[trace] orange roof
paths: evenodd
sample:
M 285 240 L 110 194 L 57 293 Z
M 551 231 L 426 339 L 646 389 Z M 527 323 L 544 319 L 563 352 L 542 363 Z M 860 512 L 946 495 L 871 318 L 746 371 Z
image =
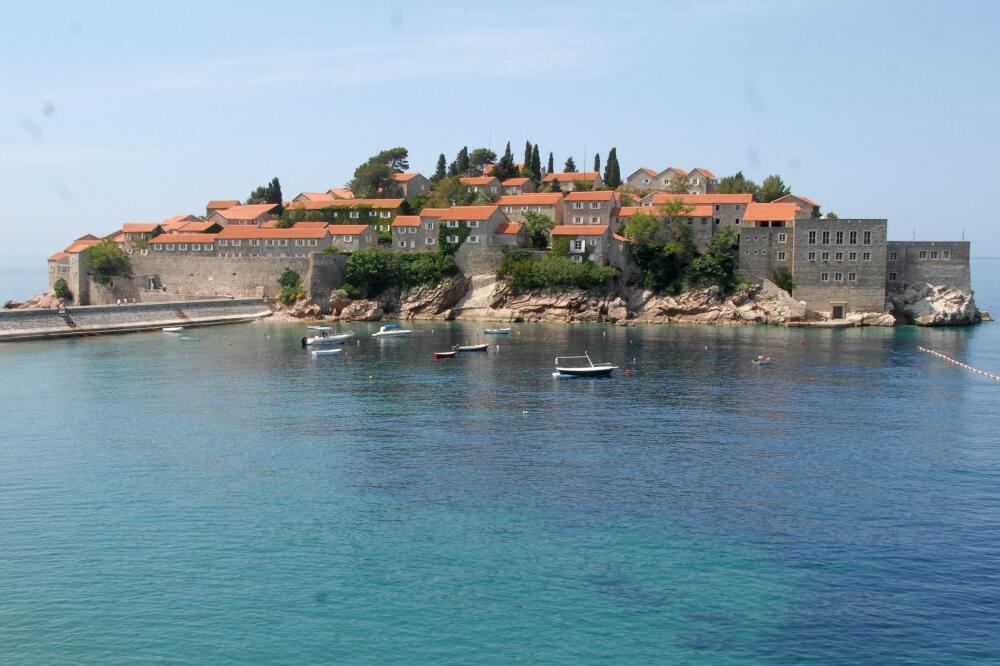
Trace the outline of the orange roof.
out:
M 529 178 L 523 177 L 514 177 L 506 180 L 502 181 L 502 185 L 505 187 L 520 186 L 525 184 L 529 182 Z
M 308 221 L 304 220 L 291 223 L 291 227 L 296 228 L 324 228 L 328 226 L 328 223 L 324 221 Z M 260 225 L 260 228 L 270 229 L 277 228 L 280 220 L 270 220 Z
M 316 210 L 339 207 L 355 208 L 368 207 L 376 209 L 395 209 L 400 207 L 405 199 L 400 198 L 380 199 L 352 199 L 336 199 L 324 201 L 304 201 L 292 202 L 288 205 L 288 209 Z
M 333 187 L 327 192 L 336 198 L 341 199 L 354 199 L 354 192 L 347 188 L 339 188 Z
M 206 207 L 210 209 L 220 210 L 239 205 L 241 203 L 237 200 L 210 200 Z
M 587 172 L 555 172 L 547 174 L 543 179 L 543 182 L 551 182 L 556 181 L 561 182 L 588 181 L 596 180 L 599 176 L 598 172 L 592 171 Z
M 448 220 L 486 220 L 500 209 L 497 205 L 468 205 L 466 206 L 456 206 L 448 208 L 426 208 L 421 213 L 420 217 L 435 217 Z
M 667 171 L 673 171 L 683 176 L 687 176 L 688 172 L 681 168 L 672 166 L 668 166 L 659 173 L 664 173 Z
M 274 210 L 278 204 L 252 204 L 250 205 L 237 205 L 216 212 L 228 220 L 253 220 Z
M 795 203 L 792 201 L 786 201 L 792 199 L 801 201 L 806 204 L 815 207 L 820 205 L 807 196 L 794 194 L 788 194 L 771 202 L 774 203 Z
M 127 233 L 150 233 L 160 226 L 158 223 L 126 223 L 122 225 L 122 232 Z
M 420 215 L 398 215 L 393 221 L 391 227 L 416 227 L 420 225 Z
M 462 177 L 458 180 L 464 185 L 471 186 L 480 186 L 487 185 L 498 179 L 492 176 L 479 176 L 477 177 Z
M 305 228 L 267 229 L 244 225 L 228 226 L 216 235 L 219 239 L 233 238 L 244 239 L 281 239 L 324 238 L 327 233 L 326 228 Z
M 616 240 L 628 243 L 629 242 L 631 242 L 630 239 L 616 232 L 612 232 L 612 237 Z
M 652 177 L 656 176 L 658 172 L 655 170 L 651 168 L 647 167 L 639 167 L 641 168 L 637 170 L 639 171 L 643 171 L 648 175 Z
M 566 195 L 566 201 L 605 201 L 613 199 L 616 194 L 613 190 L 600 190 L 596 191 L 572 191 Z
M 612 210 L 612 216 L 623 217 L 630 217 L 636 214 L 643 214 L 657 216 L 660 212 L 658 208 L 654 206 L 645 206 L 641 207 L 631 206 L 626 206 Z M 694 205 L 690 211 L 686 213 L 681 212 L 676 215 L 679 217 L 712 217 L 714 210 L 711 204 L 702 204 L 700 205 Z
M 712 172 L 704 168 L 696 167 L 691 170 L 690 174 L 698 173 L 706 178 L 711 179 L 715 179 L 716 177 Z
M 64 252 L 59 252 L 52 255 L 48 258 L 48 261 L 59 261 L 68 257 L 68 253 Z
M 327 228 L 331 235 L 359 235 L 371 229 L 370 225 L 365 224 L 361 225 L 356 224 L 352 225 L 344 224 L 339 224 L 335 225 L 331 225 Z
M 552 229 L 551 234 L 555 236 L 578 236 L 582 235 L 593 236 L 604 235 L 609 229 L 609 225 L 559 225 Z
M 112 232 L 104 238 L 109 239 L 119 243 L 124 242 L 125 238 L 125 232 L 121 231 Z
M 417 172 L 408 172 L 406 173 L 398 173 L 393 176 L 394 181 L 399 182 L 407 182 L 415 177 L 421 175 Z
M 219 235 L 215 234 L 181 233 L 176 234 L 162 234 L 157 236 L 150 240 L 150 244 L 183 243 L 192 243 L 196 244 L 209 243 L 213 243 Z
M 174 229 L 174 231 L 182 233 L 204 233 L 214 226 L 217 226 L 215 222 L 197 221 L 189 222 L 181 226 Z
M 305 200 L 314 201 L 327 201 L 335 199 L 334 195 L 329 192 L 302 192 L 295 198 L 304 197 Z
M 102 243 L 104 240 L 93 238 L 82 238 L 75 241 L 65 248 L 63 252 L 70 254 L 76 254 L 82 252 L 92 246 Z
M 554 193 L 527 193 L 516 195 L 505 195 L 498 198 L 495 204 L 502 205 L 554 205 L 560 202 L 563 198 L 563 194 L 559 191 Z
M 189 222 L 193 222 L 200 221 L 200 218 L 189 214 L 178 214 L 166 219 L 160 223 L 161 227 L 165 230 L 179 229 Z
M 750 204 L 753 200 L 752 195 L 748 193 L 742 194 L 677 194 L 661 192 L 657 192 L 652 195 L 652 204 L 657 205 L 680 199 L 682 202 L 692 204 Z
M 495 231 L 495 234 L 517 234 L 523 229 L 523 224 L 519 223 L 503 223 L 498 225 Z
M 795 219 L 795 215 L 798 209 L 797 205 L 793 203 L 759 203 L 755 202 L 748 205 L 744 215 L 744 220 L 749 221 L 791 221 Z

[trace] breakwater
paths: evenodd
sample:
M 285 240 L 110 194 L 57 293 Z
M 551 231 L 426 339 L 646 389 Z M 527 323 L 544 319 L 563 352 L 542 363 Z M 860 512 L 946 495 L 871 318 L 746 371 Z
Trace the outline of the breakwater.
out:
M 203 326 L 248 321 L 270 316 L 273 312 L 263 299 L 220 299 L 210 300 L 95 306 L 68 307 L 63 310 L 49 309 L 0 310 L 0 342 L 9 341 L 105 334 L 159 329 L 168 326 Z

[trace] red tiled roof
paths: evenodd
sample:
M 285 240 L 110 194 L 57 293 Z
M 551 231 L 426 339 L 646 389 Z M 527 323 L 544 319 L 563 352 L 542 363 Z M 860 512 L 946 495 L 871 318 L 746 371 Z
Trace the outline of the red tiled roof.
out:
M 631 242 L 630 239 L 616 232 L 612 232 L 612 237 L 616 240 L 628 243 Z
M 516 195 L 505 195 L 498 198 L 495 204 L 502 205 L 554 205 L 560 202 L 563 198 L 563 194 L 559 191 L 554 193 L 527 193 Z
M 161 227 L 166 231 L 179 229 L 189 222 L 201 221 L 199 217 L 189 214 L 178 214 L 166 219 L 160 223 Z
M 655 170 L 651 168 L 647 167 L 639 167 L 641 168 L 637 170 L 639 171 L 643 171 L 644 172 L 651 177 L 655 177 L 656 176 L 658 172 Z
M 309 201 L 327 201 L 335 199 L 334 195 L 329 192 L 302 192 L 295 198 L 301 197 Z
M 252 204 L 250 205 L 238 205 L 230 207 L 226 209 L 217 211 L 219 215 L 223 216 L 226 220 L 253 220 L 274 210 L 278 204 Z
M 356 224 L 352 225 L 344 224 L 338 224 L 334 225 L 330 225 L 327 229 L 331 235 L 359 235 L 371 229 L 370 225 L 365 224 L 361 225 Z
M 155 237 L 148 242 L 151 244 L 181 243 L 193 243 L 197 244 L 206 243 L 213 243 L 219 235 L 215 234 L 181 233 L 175 234 L 162 234 Z
M 587 172 L 555 172 L 547 174 L 543 179 L 543 182 L 551 182 L 555 181 L 560 182 L 589 181 L 596 180 L 599 176 L 598 172 L 592 171 Z
M 626 206 L 612 210 L 612 216 L 621 217 L 630 217 L 636 214 L 643 214 L 657 216 L 660 212 L 658 207 L 654 206 L 645 206 L 641 207 L 633 206 Z M 679 212 L 676 217 L 712 217 L 714 210 L 711 204 L 701 204 L 699 205 L 694 205 L 688 213 Z
M 393 221 L 391 227 L 416 227 L 420 225 L 420 215 L 398 215 Z
M 246 239 L 279 239 L 324 238 L 327 233 L 327 228 L 307 228 L 265 229 L 252 226 L 240 225 L 226 227 L 216 235 L 219 239 L 233 238 Z
M 755 202 L 748 205 L 744 215 L 744 220 L 749 221 L 794 221 L 796 213 L 798 209 L 798 205 L 793 203 L 759 203 Z
M 498 225 L 495 231 L 495 234 L 517 234 L 523 229 L 523 224 L 511 222 L 512 223 L 503 223 Z
M 77 254 L 95 245 L 102 243 L 102 239 L 84 237 L 75 241 L 65 248 L 64 252 L 68 254 Z
M 608 231 L 609 225 L 559 225 L 552 229 L 551 234 L 555 236 L 573 236 L 586 235 L 588 236 L 603 235 Z
M 699 173 L 706 178 L 711 179 L 715 179 L 716 177 L 712 172 L 706 169 L 700 167 L 696 167 L 691 170 L 690 174 Z
M 367 207 L 375 209 L 395 209 L 400 207 L 405 199 L 400 198 L 378 199 L 355 199 L 335 199 L 327 201 L 304 201 L 292 202 L 288 205 L 288 209 L 314 210 L 320 210 L 326 208 L 360 208 Z
M 205 208 L 211 209 L 220 210 L 239 205 L 241 203 L 237 200 L 210 200 Z
M 202 221 L 197 221 L 189 222 L 173 230 L 180 233 L 203 233 L 207 231 L 218 224 L 212 222 Z
M 59 252 L 52 255 L 48 258 L 48 261 L 59 261 L 63 259 L 68 258 L 69 254 L 66 252 Z
M 327 192 L 336 198 L 341 199 L 354 199 L 354 192 L 347 188 L 341 188 L 333 187 Z
M 683 176 L 687 176 L 688 172 L 681 168 L 672 166 L 668 166 L 660 172 L 660 174 L 664 173 L 668 171 L 673 171 Z
M 748 193 L 744 194 L 676 194 L 661 192 L 657 192 L 652 195 L 652 203 L 655 205 L 666 203 L 679 199 L 684 203 L 695 204 L 750 204 L 753 200 L 752 195 Z
M 520 186 L 526 184 L 531 179 L 524 177 L 513 177 L 501 182 L 504 187 L 509 187 Z
M 127 233 L 149 233 L 155 230 L 156 228 L 162 226 L 158 223 L 126 223 L 122 225 L 122 232 Z
M 467 206 L 457 206 L 449 208 L 434 208 L 424 209 L 421 214 L 421 217 L 435 217 L 448 220 L 486 220 L 495 213 L 499 209 L 498 205 L 469 205 Z
M 796 199 L 808 205 L 816 207 L 820 205 L 807 196 L 794 194 L 788 194 L 772 202 L 773 203 L 795 203 L 792 201 L 785 201 L 791 199 Z
M 498 179 L 492 176 L 479 176 L 477 177 L 462 177 L 458 180 L 464 185 L 471 186 L 482 186 L 487 185 Z
M 393 176 L 394 181 L 399 182 L 407 182 L 415 177 L 421 175 L 417 172 L 408 172 L 406 173 L 398 173 Z
M 578 201 L 605 201 L 613 199 L 616 194 L 613 190 L 600 190 L 596 191 L 572 191 L 565 196 L 567 202 Z

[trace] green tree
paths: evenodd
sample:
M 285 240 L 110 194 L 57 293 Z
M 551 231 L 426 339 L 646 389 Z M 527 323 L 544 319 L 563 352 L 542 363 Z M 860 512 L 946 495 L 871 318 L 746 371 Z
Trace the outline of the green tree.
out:
M 69 302 L 73 300 L 73 295 L 65 279 L 60 277 L 53 283 L 53 292 L 56 297 L 64 301 Z
M 526 141 L 525 145 L 525 149 L 523 159 L 523 170 L 531 170 L 532 163 L 531 161 L 533 149 L 532 145 L 530 141 Z M 522 176 L 526 175 L 522 172 Z
M 756 195 L 759 190 L 758 185 L 751 180 L 745 178 L 740 170 L 735 175 L 724 177 L 720 180 L 716 188 L 716 193 L 731 194 L 743 194 L 747 193 Z
M 837 214 L 832 211 L 830 211 L 825 214 L 824 218 L 827 219 L 839 219 Z
M 287 269 L 278 277 L 278 283 L 281 288 L 279 299 L 286 305 L 290 304 L 303 297 L 305 294 L 301 284 L 301 277 L 299 273 L 291 269 Z
M 446 159 L 444 154 L 440 154 L 437 163 L 435 171 L 430 180 L 435 184 L 446 177 Z
M 554 157 L 552 152 L 550 151 L 548 158 L 547 169 L 546 173 L 550 174 L 554 172 Z
M 538 146 L 536 143 L 532 148 L 530 167 L 531 175 L 532 178 L 536 184 L 540 183 L 542 175 L 541 170 L 540 155 Z
M 613 147 L 608 153 L 603 180 L 605 185 L 614 190 L 622 184 L 620 168 L 618 161 L 616 147 Z
M 682 194 L 688 193 L 688 180 L 684 177 L 678 176 L 674 176 L 669 179 L 666 189 L 667 193 Z
M 460 182 L 460 176 L 449 176 L 435 184 L 434 190 L 424 200 L 416 202 L 420 204 L 421 209 L 426 208 L 443 208 L 460 205 L 468 205 L 474 202 L 475 195 L 471 190 Z
M 777 286 L 791 294 L 795 287 L 791 270 L 786 266 L 778 266 L 773 273 L 773 281 Z
M 483 174 L 487 165 L 491 165 L 495 163 L 497 158 L 496 153 L 486 148 L 476 148 L 469 156 L 469 169 L 467 175 L 479 176 Z
M 705 254 L 694 258 L 685 270 L 684 281 L 688 286 L 695 286 L 716 285 L 726 289 L 734 287 L 737 281 L 735 272 L 738 249 L 738 235 L 735 227 L 727 227 L 712 236 Z
M 522 217 L 526 233 L 532 246 L 537 249 L 544 249 L 548 246 L 550 230 L 555 226 L 554 221 L 549 217 L 543 214 L 529 211 L 524 213 Z
M 395 175 L 409 168 L 407 148 L 397 147 L 380 152 L 370 158 L 356 169 L 353 178 L 347 186 L 360 198 L 396 198 L 402 195 L 401 189 L 394 179 Z
M 87 250 L 87 265 L 93 272 L 93 280 L 100 284 L 108 284 L 112 277 L 122 277 L 129 278 L 133 276 L 132 259 L 114 240 L 107 239 L 99 244 L 93 246 Z
M 569 173 L 573 173 L 577 172 L 577 168 L 574 160 L 572 156 L 567 158 L 567 159 L 564 165 L 564 172 Z
M 278 208 L 275 213 L 279 215 L 283 212 L 281 204 L 283 200 L 279 179 L 275 177 L 270 182 L 265 185 L 255 188 L 245 202 L 247 204 L 277 204 Z
M 596 173 L 600 173 L 601 169 L 601 159 L 599 153 L 595 153 L 594 160 L 594 166 L 593 171 Z
M 758 200 L 765 203 L 773 201 L 789 194 L 791 190 L 784 183 L 781 177 L 777 173 L 766 177 L 762 183 L 757 194 Z
M 512 154 L 509 141 L 507 142 L 505 151 L 503 155 L 496 164 L 493 171 L 493 176 L 502 181 L 512 178 L 518 175 L 518 171 Z
M 683 216 L 692 209 L 678 198 L 662 205 L 657 209 L 658 216 L 642 213 L 631 216 L 622 231 L 631 240 L 630 252 L 634 261 L 643 273 L 645 285 L 650 289 L 674 292 L 680 289 L 685 269 L 698 254 L 691 227 Z

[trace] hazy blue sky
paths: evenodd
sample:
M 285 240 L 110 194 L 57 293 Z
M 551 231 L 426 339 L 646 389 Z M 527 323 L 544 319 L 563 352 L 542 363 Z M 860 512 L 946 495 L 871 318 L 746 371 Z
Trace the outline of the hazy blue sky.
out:
M 0 176 L 8 208 L 0 264 L 38 263 L 40 291 L 44 286 L 44 257 L 85 232 L 107 233 L 126 221 L 160 220 L 178 212 L 200 213 L 209 198 L 244 198 L 253 187 L 278 175 L 286 195 L 344 184 L 357 164 L 382 146 L 406 145 L 414 168 L 429 174 L 439 153 L 490 143 L 498 152 L 509 139 L 517 156 L 528 138 L 562 162 L 571 153 L 581 165 L 586 142 L 589 157 L 616 145 L 624 172 L 643 166 L 705 166 L 721 176 L 740 169 L 758 181 L 771 172 L 841 216 L 888 217 L 891 238 L 972 239 L 976 256 L 1000 254 L 991 206 L 972 199 L 993 192 L 1000 149 L 1000 2 L 689 1 L 685 2 L 506 2 L 498 3 L 261 3 L 6 3 L 0 30 Z

